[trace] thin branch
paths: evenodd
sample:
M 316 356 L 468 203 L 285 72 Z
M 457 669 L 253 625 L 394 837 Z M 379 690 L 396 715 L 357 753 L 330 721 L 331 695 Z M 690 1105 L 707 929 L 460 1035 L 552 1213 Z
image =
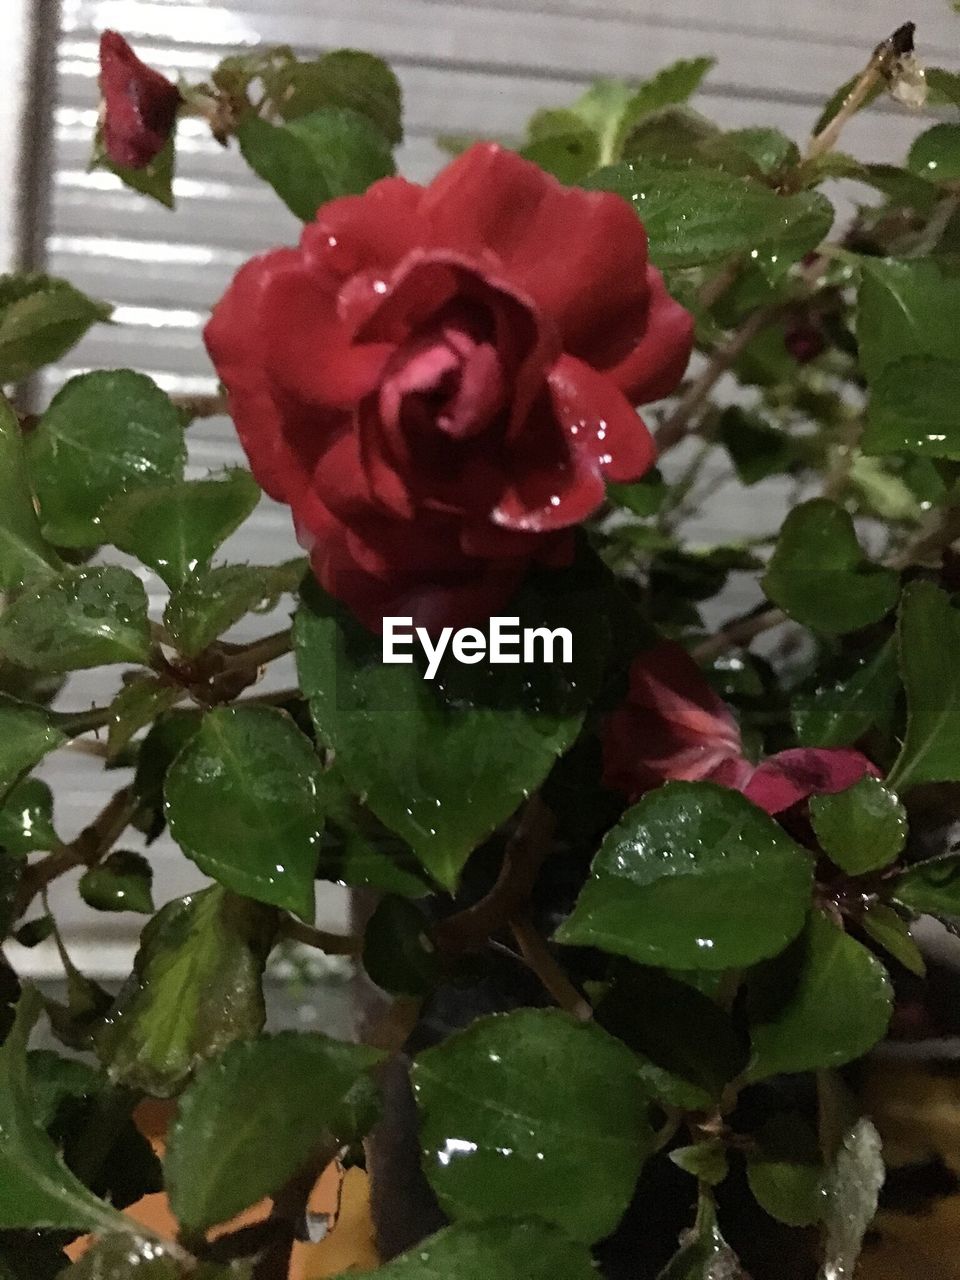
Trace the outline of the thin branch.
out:
M 198 395 L 174 395 L 170 397 L 175 406 L 179 409 L 182 415 L 191 421 L 230 414 L 227 398 L 224 394 L 200 394 Z
M 139 802 L 131 785 L 117 791 L 94 821 L 89 825 L 69 844 L 51 853 L 25 871 L 16 900 L 17 917 L 21 916 L 36 895 L 45 891 L 48 885 L 65 873 L 80 866 L 93 866 L 108 852 L 126 829 L 136 812 Z
M 275 1196 L 269 1221 L 273 1224 L 275 1232 L 274 1238 L 260 1258 L 253 1270 L 253 1280 L 288 1280 L 292 1250 L 297 1234 L 298 1226 L 306 1214 L 310 1196 L 320 1174 L 327 1163 L 327 1151 L 320 1157 L 309 1161 Z
M 288 628 L 254 642 L 228 651 L 224 657 L 222 671 L 228 672 L 261 667 L 291 651 L 293 642 L 292 629 Z
M 682 395 L 674 410 L 655 433 L 655 443 L 661 455 L 684 439 L 691 429 L 691 425 L 707 402 L 714 387 L 759 333 L 776 318 L 782 308 L 779 304 L 757 309 L 727 341 L 715 351 L 708 364 Z
M 510 927 L 527 965 L 538 977 L 546 990 L 560 1007 L 581 1021 L 589 1021 L 593 1016 L 592 1006 L 576 988 L 550 950 L 544 939 L 526 916 L 519 916 L 510 922 Z
M 771 607 L 758 612 L 754 612 L 725 626 L 715 635 L 703 641 L 692 649 L 692 656 L 699 662 L 710 661 L 732 649 L 745 648 L 759 635 L 781 625 L 789 620 L 787 614 L 778 607 Z
M 554 816 L 538 795 L 533 795 L 526 803 L 516 829 L 507 846 L 499 877 L 490 892 L 478 902 L 441 922 L 434 931 L 434 941 L 441 952 L 454 955 L 482 948 L 490 937 L 504 927 L 523 910 L 532 892 L 541 867 L 550 852 L 555 823 Z
M 291 916 L 283 918 L 279 927 L 279 935 L 287 939 L 307 945 L 328 955 L 358 956 L 362 953 L 363 938 L 353 935 L 342 935 L 315 928 Z

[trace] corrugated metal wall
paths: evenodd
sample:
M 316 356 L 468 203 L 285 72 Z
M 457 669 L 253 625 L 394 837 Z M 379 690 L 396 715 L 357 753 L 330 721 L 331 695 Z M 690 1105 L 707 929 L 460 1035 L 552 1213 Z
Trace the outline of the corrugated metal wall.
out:
M 202 79 L 224 54 L 264 41 L 290 43 L 302 51 L 344 46 L 367 48 L 389 59 L 401 77 L 406 99 L 407 138 L 399 158 L 406 175 L 426 180 L 443 160 L 432 139 L 439 132 L 517 133 L 535 108 L 566 103 L 597 75 L 644 77 L 675 58 L 710 53 L 719 60 L 696 104 L 723 125 L 773 124 L 802 141 L 826 96 L 864 63 L 873 45 L 908 17 L 917 21 L 920 53 L 931 64 L 958 66 L 960 23 L 944 0 L 916 0 L 906 12 L 898 0 L 737 0 L 484 0 L 223 0 L 63 0 L 47 255 L 50 269 L 117 306 L 115 327 L 99 327 L 44 381 L 43 397 L 79 369 L 128 365 L 145 370 L 171 391 L 209 391 L 215 384 L 199 338 L 205 314 L 237 266 L 253 252 L 296 238 L 297 226 L 270 191 L 253 181 L 236 152 L 219 148 L 196 120 L 181 125 L 175 215 L 125 189 L 110 175 L 86 170 L 97 105 L 97 37 L 108 26 L 126 33 L 145 59 L 165 71 Z M 69 836 L 94 814 L 105 796 L 95 762 L 80 756 L 59 757 L 49 770 L 57 785 L 61 826 Z M 883 105 L 851 123 L 843 145 L 865 159 L 891 159 L 904 154 L 917 123 L 892 105 Z M 286 514 L 265 502 L 248 529 L 226 549 L 235 557 L 263 561 L 290 555 L 294 550 Z M 228 421 L 218 419 L 191 428 L 191 460 L 198 473 L 236 460 L 238 453 Z M 101 942 L 105 928 L 124 952 L 139 926 L 134 918 L 98 919 L 96 934 L 58 894 L 75 936 Z M 170 847 L 157 859 L 161 897 L 195 881 L 194 869 Z M 69 691 L 72 706 L 106 696 L 102 681 L 76 680 Z M 341 902 L 333 896 L 323 898 L 321 915 L 337 915 Z M 163 586 L 148 578 L 148 589 L 159 602 Z M 100 952 L 100 967 L 110 968 L 111 959 Z

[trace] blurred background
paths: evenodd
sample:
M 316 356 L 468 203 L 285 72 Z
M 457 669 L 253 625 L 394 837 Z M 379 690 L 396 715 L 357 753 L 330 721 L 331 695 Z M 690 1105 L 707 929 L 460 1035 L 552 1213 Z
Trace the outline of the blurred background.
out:
M 297 224 L 271 190 L 256 181 L 235 150 L 220 149 L 201 120 L 180 124 L 175 214 L 122 187 L 113 174 L 86 170 L 97 116 L 98 34 L 109 27 L 126 35 L 144 59 L 169 76 L 203 80 L 223 56 L 264 43 L 288 43 L 303 53 L 344 46 L 371 50 L 392 62 L 405 91 L 407 137 L 398 155 L 401 172 L 427 181 L 445 160 L 434 140 L 439 132 L 515 136 L 536 108 L 566 104 L 599 75 L 642 78 L 678 58 L 712 54 L 718 62 L 694 104 L 724 127 L 771 124 L 802 142 L 828 94 L 863 66 L 875 44 L 908 18 L 916 21 L 918 54 L 931 64 L 960 68 L 960 20 L 942 0 L 790 0 L 487 0 L 54 0 L 2 0 L 3 36 L 0 42 L 0 166 L 7 180 L 0 195 L 0 265 L 47 270 L 116 305 L 113 326 L 99 326 L 31 392 L 42 405 L 65 379 L 88 368 L 130 366 L 147 372 L 171 393 L 213 392 L 216 384 L 200 338 L 207 312 L 237 267 L 251 254 L 297 238 Z M 70 881 L 58 886 L 54 906 L 80 967 L 105 978 L 127 972 L 141 922 L 137 916 L 98 917 L 95 930 Z M 68 839 L 94 817 L 107 795 L 99 759 L 63 751 L 46 768 L 57 797 L 57 826 Z M 886 100 L 850 123 L 842 147 L 865 160 L 900 160 L 918 129 L 917 118 Z M 267 502 L 225 549 L 229 559 L 278 560 L 296 553 L 286 512 Z M 227 419 L 213 419 L 190 427 L 192 475 L 239 461 L 239 450 Z M 197 885 L 200 875 L 171 845 L 154 845 L 157 903 Z M 111 689 L 94 673 L 72 682 L 61 703 L 75 708 L 110 697 Z M 59 967 L 52 945 L 16 955 L 17 968 L 40 976 Z M 331 887 L 318 900 L 318 924 L 337 927 L 345 911 L 343 896 Z M 723 535 L 723 492 L 702 517 L 705 537 Z M 147 576 L 147 589 L 159 611 L 163 584 Z M 853 193 L 837 191 L 841 217 Z M 265 632 L 285 624 L 277 617 L 261 620 Z M 270 678 L 289 685 L 291 672 L 278 669 Z M 772 505 L 785 496 L 774 488 L 764 499 Z

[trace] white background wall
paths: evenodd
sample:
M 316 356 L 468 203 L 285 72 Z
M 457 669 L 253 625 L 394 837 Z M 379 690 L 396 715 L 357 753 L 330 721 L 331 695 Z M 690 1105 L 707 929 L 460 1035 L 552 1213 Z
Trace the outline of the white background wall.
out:
M 212 390 L 214 382 L 199 336 L 206 312 L 238 265 L 254 252 L 296 238 L 297 226 L 269 190 L 252 180 L 235 151 L 222 151 L 197 121 L 181 125 L 176 215 L 125 190 L 111 175 L 85 170 L 97 106 L 97 36 L 107 26 L 125 32 L 146 60 L 168 73 L 201 80 L 225 53 L 265 42 L 290 42 L 302 51 L 348 45 L 371 49 L 393 62 L 405 90 L 408 134 L 400 154 L 401 169 L 413 178 L 427 179 L 443 160 L 433 141 L 438 132 L 518 133 L 533 109 L 566 103 L 597 75 L 647 76 L 675 58 L 714 53 L 719 60 L 696 104 L 726 127 L 772 123 L 802 141 L 828 93 L 862 66 L 874 45 L 908 16 L 917 22 L 920 54 L 930 63 L 958 67 L 960 19 L 940 0 L 843 0 L 486 0 L 62 0 L 51 202 L 46 246 L 49 269 L 117 305 L 115 327 L 99 327 L 44 381 L 43 397 L 79 369 L 131 365 L 151 373 L 170 391 Z M 95 815 L 107 791 L 95 760 L 62 752 L 46 770 L 58 793 L 58 822 L 68 838 Z M 136 917 L 91 918 L 77 914 L 72 884 L 55 898 L 78 946 L 104 970 L 125 965 L 141 923 Z M 1 0 L 3 29 L 0 45 L 0 171 L 6 174 L 17 135 L 16 97 L 7 91 L 22 76 L 25 12 L 36 0 Z M 916 120 L 887 103 L 852 122 L 843 145 L 867 160 L 902 158 L 917 127 Z M 226 550 L 233 557 L 265 562 L 294 552 L 287 513 L 265 502 L 254 521 Z M 221 419 L 191 428 L 191 461 L 195 474 L 238 460 L 231 424 Z M 196 871 L 172 846 L 155 846 L 159 897 L 184 891 L 197 881 Z M 67 701 L 74 706 L 108 697 L 110 678 L 73 681 Z M 0 259 L 9 258 L 12 222 L 9 201 L 0 200 Z M 321 919 L 336 921 L 343 899 L 328 893 L 320 902 Z M 161 606 L 163 585 L 144 573 L 153 602 Z M 47 964 L 50 955 L 37 951 L 33 964 Z M 19 140 L 30 146 L 29 124 Z

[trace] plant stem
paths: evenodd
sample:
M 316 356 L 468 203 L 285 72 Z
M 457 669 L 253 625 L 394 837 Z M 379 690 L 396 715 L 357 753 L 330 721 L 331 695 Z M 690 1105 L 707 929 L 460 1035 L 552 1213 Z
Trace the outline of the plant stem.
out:
M 181 413 L 191 421 L 230 414 L 227 398 L 224 394 L 200 394 L 198 395 L 174 395 L 170 397 L 175 406 L 179 409 Z
M 291 651 L 293 642 L 291 627 L 249 644 L 229 651 L 224 658 L 222 670 L 227 673 L 253 667 L 258 668 L 263 666 Z
M 703 641 L 692 649 L 692 656 L 699 662 L 709 661 L 732 649 L 747 647 L 755 637 L 784 623 L 789 620 L 787 614 L 778 607 L 770 607 L 759 612 L 755 611 L 726 625 L 715 635 Z
M 253 1269 L 253 1280 L 288 1280 L 292 1249 L 296 1237 L 298 1224 L 306 1214 L 309 1198 L 319 1176 L 328 1161 L 326 1151 L 323 1156 L 310 1161 L 274 1197 L 270 1220 L 275 1226 L 275 1237 Z
M 307 945 L 328 955 L 358 956 L 362 953 L 363 938 L 353 935 L 340 935 L 313 927 L 293 917 L 286 917 L 281 922 L 279 928 L 280 936 Z
M 508 843 L 500 873 L 491 891 L 480 901 L 441 922 L 435 930 L 434 941 L 440 951 L 453 955 L 482 948 L 491 936 L 503 928 L 523 910 L 531 894 L 541 867 L 550 851 L 555 824 L 554 816 L 538 795 L 533 795 L 526 803 L 515 831 Z
M 593 1015 L 593 1009 L 584 996 L 578 991 L 552 953 L 544 939 L 526 916 L 519 916 L 510 922 L 510 927 L 527 965 L 537 976 L 547 991 L 560 1007 L 581 1021 L 589 1021 Z
M 69 844 L 51 853 L 27 869 L 22 880 L 16 903 L 18 917 L 22 915 L 36 895 L 45 891 L 48 885 L 60 876 L 77 867 L 94 865 L 106 854 L 127 828 L 137 809 L 139 802 L 131 785 L 117 791 L 94 821 Z
M 886 563 L 887 567 L 899 570 L 905 569 L 915 564 L 924 564 L 941 557 L 943 552 L 960 539 L 960 505 L 951 505 L 938 512 L 935 518 L 925 530 L 899 552 L 894 554 Z
M 757 335 L 779 314 L 782 307 L 778 304 L 761 308 L 751 314 L 741 327 L 732 334 L 728 341 L 715 351 L 708 364 L 682 395 L 674 410 L 655 433 L 655 442 L 660 456 L 676 445 L 690 432 L 691 424 L 708 400 L 710 394 L 719 380 L 732 366 Z

